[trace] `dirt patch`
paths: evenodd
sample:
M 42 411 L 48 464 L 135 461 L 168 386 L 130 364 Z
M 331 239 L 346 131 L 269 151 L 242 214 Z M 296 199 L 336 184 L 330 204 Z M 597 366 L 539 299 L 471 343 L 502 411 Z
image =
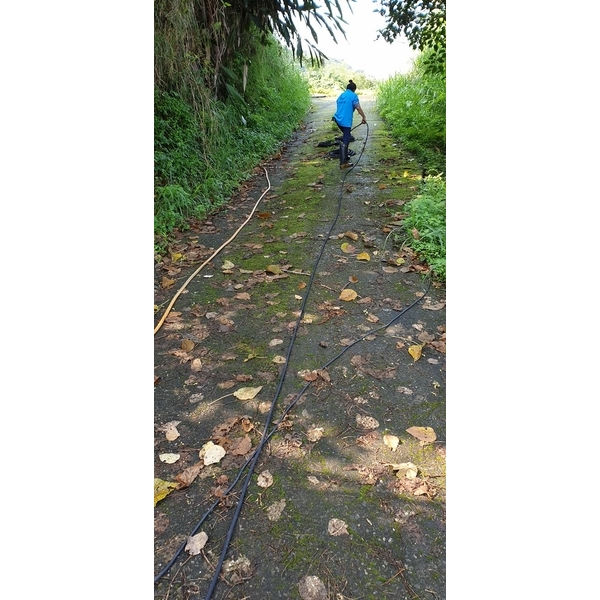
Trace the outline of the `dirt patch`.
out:
M 403 204 L 417 193 L 421 170 L 391 137 L 376 115 L 373 101 L 362 102 L 370 124 L 353 130 L 354 169 L 342 172 L 321 143 L 338 135 L 331 122 L 332 99 L 314 99 L 312 112 L 279 155 L 259 168 L 225 210 L 185 232 L 156 265 L 156 324 L 179 289 L 184 288 L 155 335 L 155 477 L 174 484 L 155 506 L 155 597 L 163 600 L 204 597 L 253 600 L 307 598 L 443 599 L 445 590 L 445 288 L 428 278 L 427 269 L 408 249 L 393 248 L 389 232 L 401 222 Z M 207 544 L 196 554 L 182 550 L 190 535 L 206 532 Z M 249 221 L 213 259 L 212 254 L 237 231 L 255 208 Z M 219 579 L 213 577 L 222 557 Z

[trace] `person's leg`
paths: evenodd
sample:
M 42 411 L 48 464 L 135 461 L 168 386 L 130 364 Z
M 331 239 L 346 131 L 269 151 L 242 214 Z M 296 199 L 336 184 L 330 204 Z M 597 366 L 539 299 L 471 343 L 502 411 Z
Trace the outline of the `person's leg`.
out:
M 349 145 L 351 138 L 351 127 L 339 127 L 342 131 L 343 135 L 342 142 L 340 145 L 340 168 L 346 168 L 352 166 L 348 159 L 348 151 Z
M 340 169 L 344 165 L 348 163 L 348 145 L 350 141 L 351 133 L 351 127 L 344 127 L 340 125 L 336 122 L 343 135 L 342 136 L 342 140 L 340 143 Z

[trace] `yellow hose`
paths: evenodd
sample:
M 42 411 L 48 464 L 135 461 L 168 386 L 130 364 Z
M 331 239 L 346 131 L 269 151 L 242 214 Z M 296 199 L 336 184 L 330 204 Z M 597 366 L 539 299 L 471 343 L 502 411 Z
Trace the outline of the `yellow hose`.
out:
M 196 270 L 181 287 L 174 296 L 154 330 L 154 335 L 161 328 L 177 299 L 183 291 L 196 275 L 224 248 L 234 239 L 251 218 L 265 194 L 271 189 L 270 182 L 267 171 L 263 166 L 268 183 L 268 187 L 262 194 L 254 206 L 250 214 L 244 222 L 229 239 L 225 242 L 203 263 Z

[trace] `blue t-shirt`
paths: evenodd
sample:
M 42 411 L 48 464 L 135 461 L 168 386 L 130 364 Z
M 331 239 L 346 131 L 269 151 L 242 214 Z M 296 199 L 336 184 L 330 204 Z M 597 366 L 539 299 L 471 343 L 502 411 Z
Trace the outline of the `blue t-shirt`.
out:
M 356 107 L 359 103 L 359 98 L 356 93 L 348 89 L 347 89 L 337 98 L 337 110 L 333 117 L 339 125 L 343 127 L 351 127 L 353 120 L 353 113 Z

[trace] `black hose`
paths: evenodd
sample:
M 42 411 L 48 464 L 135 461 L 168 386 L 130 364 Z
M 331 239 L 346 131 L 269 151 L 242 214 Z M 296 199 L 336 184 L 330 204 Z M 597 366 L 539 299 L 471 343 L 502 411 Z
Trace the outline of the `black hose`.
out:
M 288 348 L 284 364 L 265 424 L 261 440 L 254 453 L 244 464 L 224 494 L 225 497 L 234 489 L 247 467 L 250 466 L 233 515 L 215 572 L 205 599 L 210 600 L 216 587 L 229 546 L 242 509 L 245 497 L 260 454 L 265 444 L 278 430 L 279 425 L 312 383 L 307 382 L 284 410 L 273 428 L 268 432 L 276 406 L 277 401 L 282 389 L 298 330 L 303 317 L 315 276 L 325 248 L 341 212 L 342 189 L 341 187 L 336 214 L 322 245 L 312 270 L 310 277 Z M 429 285 L 423 296 L 413 301 L 410 305 L 403 309 L 387 323 L 366 333 L 347 346 L 321 368 L 326 369 L 352 347 L 370 335 L 390 326 L 425 296 L 431 284 L 431 279 Z M 155 584 L 168 572 L 182 552 L 187 544 L 187 539 L 181 545 L 169 562 L 154 579 Z M 222 500 L 220 499 L 212 504 L 193 529 L 189 536 L 193 536 Z M 358 158 L 351 168 L 347 169 L 342 180 L 342 185 L 348 173 L 358 164 L 366 146 L 369 130 L 367 123 L 367 134 L 362 148 Z M 362 124 L 355 126 L 351 131 Z

